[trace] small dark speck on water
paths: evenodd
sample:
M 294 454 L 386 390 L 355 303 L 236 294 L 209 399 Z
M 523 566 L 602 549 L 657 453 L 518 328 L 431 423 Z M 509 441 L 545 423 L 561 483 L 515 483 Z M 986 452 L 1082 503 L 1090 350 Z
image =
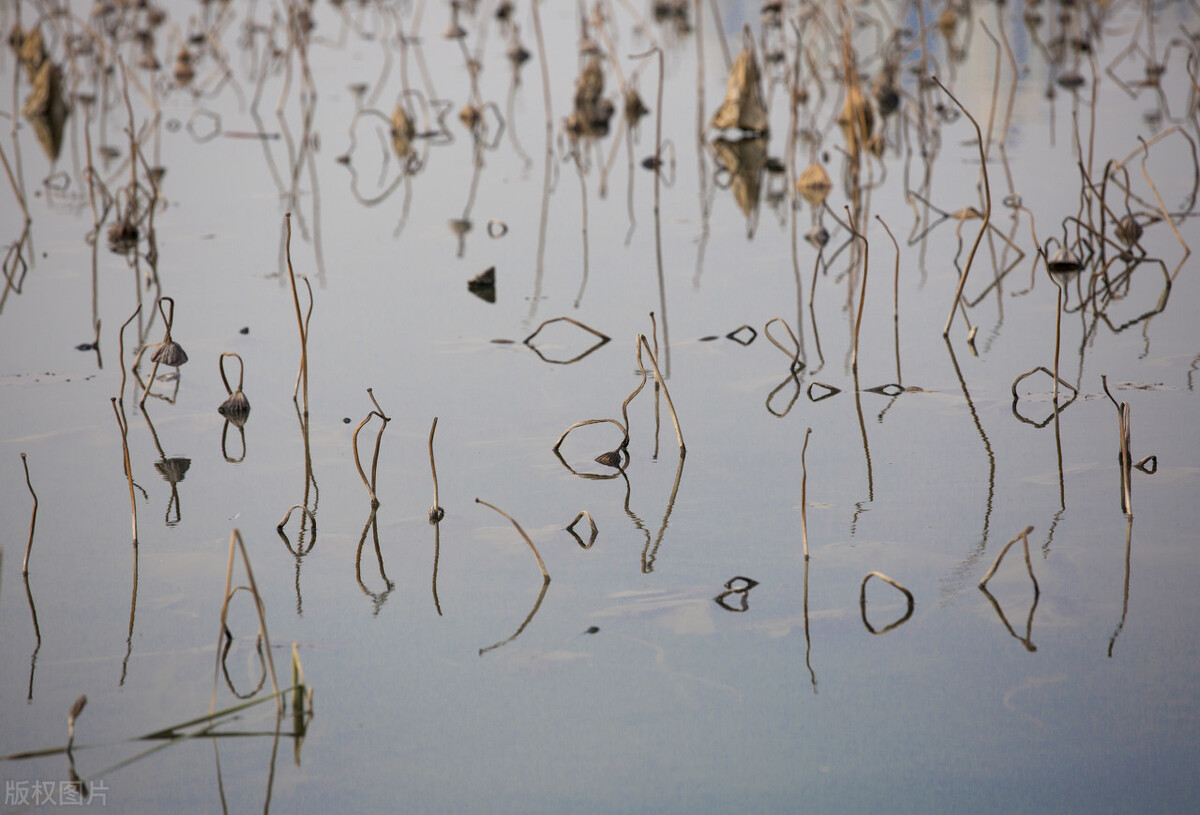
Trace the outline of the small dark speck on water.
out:
M 92 343 L 83 343 L 76 346 L 76 350 L 81 351 L 88 351 L 96 349 L 96 344 Z
M 590 626 L 584 633 L 589 635 L 598 633 L 601 629 L 597 626 Z
M 243 335 L 248 335 L 250 332 L 250 327 L 246 326 L 240 329 L 239 333 Z
M 497 338 L 490 341 L 494 344 L 514 344 L 514 341 L 510 339 Z
M 348 417 L 344 417 L 346 418 L 343 418 L 343 423 L 346 424 L 350 424 L 352 420 Z
M 719 339 L 719 337 L 715 335 L 711 335 L 709 336 L 705 336 L 700 338 L 699 342 L 705 342 L 714 341 Z

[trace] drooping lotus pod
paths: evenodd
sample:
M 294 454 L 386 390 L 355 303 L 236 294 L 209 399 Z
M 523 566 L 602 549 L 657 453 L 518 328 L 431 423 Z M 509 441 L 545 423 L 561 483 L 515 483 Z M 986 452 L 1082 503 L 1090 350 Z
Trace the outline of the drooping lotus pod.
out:
M 832 188 L 832 182 L 826 170 L 818 162 L 813 162 L 803 171 L 797 180 L 797 191 L 812 207 L 817 208 L 822 206 Z
M 754 134 L 768 134 L 768 113 L 763 99 L 760 71 L 751 38 L 747 38 L 747 45 L 739 54 L 730 72 L 725 99 L 710 121 L 710 127 L 718 130 L 735 129 Z

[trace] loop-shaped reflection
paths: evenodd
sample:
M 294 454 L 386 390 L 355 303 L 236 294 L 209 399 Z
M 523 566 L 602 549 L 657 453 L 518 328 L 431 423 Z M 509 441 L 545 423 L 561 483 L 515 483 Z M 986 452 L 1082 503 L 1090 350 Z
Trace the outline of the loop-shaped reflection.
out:
M 915 599 L 911 592 L 905 587 L 893 579 L 882 573 L 875 571 L 871 571 L 863 579 L 860 589 L 860 608 L 863 624 L 872 635 L 882 635 L 900 626 L 912 616 L 915 608 Z M 866 606 L 866 588 L 868 581 L 873 577 L 879 579 L 899 590 L 906 598 L 906 610 L 903 616 L 879 630 L 875 629 L 867 619 Z

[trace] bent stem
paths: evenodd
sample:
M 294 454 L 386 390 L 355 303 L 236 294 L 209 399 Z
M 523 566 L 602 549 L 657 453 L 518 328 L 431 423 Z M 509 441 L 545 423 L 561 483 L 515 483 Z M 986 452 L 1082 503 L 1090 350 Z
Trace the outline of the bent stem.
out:
M 970 121 L 976 130 L 985 192 L 985 209 L 983 223 L 975 239 L 960 277 L 952 306 L 943 331 L 943 336 L 948 337 L 953 318 L 960 304 L 964 287 L 976 253 L 984 234 L 989 228 L 992 211 L 991 197 L 982 132 L 977 121 L 961 102 L 942 83 L 936 76 L 931 76 L 932 81 L 948 95 Z
M 22 452 L 20 455 L 24 469 L 26 482 L 30 493 L 33 498 L 33 506 L 27 543 L 24 556 L 22 568 L 22 575 L 27 576 L 29 572 L 28 568 L 28 564 L 31 551 L 36 523 L 38 504 L 38 499 L 33 489 L 30 478 L 26 453 Z
M 138 543 L 137 518 L 135 497 L 128 443 L 128 424 L 122 410 L 118 409 L 118 401 L 115 397 L 110 399 L 122 438 L 123 456 L 123 464 L 128 483 L 131 505 L 133 546 L 136 550 Z
M 677 437 L 680 452 L 685 453 L 686 449 L 678 419 L 666 384 L 658 367 L 656 357 L 650 347 L 645 335 L 638 333 L 636 337 L 637 350 L 637 360 L 644 377 L 645 371 L 640 349 L 645 348 L 649 357 L 656 381 L 662 389 L 672 420 Z
M 806 495 L 807 480 L 806 455 L 809 438 L 811 434 L 811 426 L 806 429 L 801 458 L 802 468 L 801 499 L 801 511 L 802 531 L 803 551 L 805 562 L 809 560 L 806 513 L 807 502 Z
M 492 509 L 510 521 L 514 527 L 528 545 L 534 556 L 545 581 L 548 584 L 550 577 L 543 560 L 532 541 L 516 520 L 499 508 L 476 497 L 475 502 L 488 507 Z
M 428 443 L 428 447 L 434 491 L 434 501 L 432 506 L 429 511 L 429 518 L 430 522 L 435 524 L 444 518 L 444 510 L 440 505 L 439 498 L 438 481 L 434 456 L 433 445 L 438 419 L 435 415 L 432 423 Z
M 384 414 L 373 394 L 373 390 L 368 388 L 367 393 L 375 407 L 357 426 L 352 437 L 352 444 L 355 463 L 359 473 L 368 492 L 373 507 L 378 507 L 379 503 L 375 491 L 378 458 L 383 433 L 391 419 Z M 372 463 L 370 480 L 368 480 L 361 464 L 358 453 L 357 440 L 360 431 L 370 420 L 372 416 L 378 416 L 383 421 L 377 435 Z
M 249 584 L 249 590 L 254 600 L 259 623 L 259 635 L 262 640 L 268 664 L 277 713 L 282 716 L 283 708 L 282 697 L 277 681 L 265 617 L 265 610 L 239 530 L 235 528 L 231 533 L 229 548 L 226 580 L 221 610 L 212 695 L 210 703 L 210 716 L 214 713 L 221 662 L 221 643 L 225 635 L 229 603 L 232 594 L 231 589 L 235 550 L 239 551 Z
M 308 322 L 312 312 L 313 302 L 311 286 L 306 276 L 305 281 L 309 296 L 309 304 L 307 317 L 302 317 L 299 301 L 295 275 L 290 252 L 291 236 L 291 212 L 285 214 L 286 230 L 286 261 L 301 344 L 300 364 L 293 396 L 294 402 L 303 382 L 303 397 L 302 408 L 304 417 L 308 417 L 308 391 L 307 346 Z
M 1003 548 L 986 574 L 979 584 L 979 588 L 985 589 L 987 583 L 995 573 L 1000 563 L 1008 551 L 1018 540 L 1022 541 L 1026 566 L 1034 588 L 1035 597 L 1040 596 L 1040 589 L 1032 568 L 1027 536 L 1033 531 L 1034 527 L 1030 525 L 1008 542 Z
M 859 231 L 858 225 L 848 206 L 845 207 L 851 233 L 854 237 L 862 240 L 864 245 L 863 278 L 859 298 L 858 308 L 855 323 L 852 350 L 852 372 L 857 375 L 858 365 L 858 358 L 859 336 L 864 307 L 869 265 L 869 242 L 863 233 Z

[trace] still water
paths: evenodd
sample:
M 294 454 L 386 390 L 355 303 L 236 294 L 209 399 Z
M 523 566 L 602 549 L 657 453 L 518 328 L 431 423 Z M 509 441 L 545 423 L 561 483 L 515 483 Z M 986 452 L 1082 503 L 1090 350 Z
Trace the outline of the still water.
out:
M 0 52 L 7 180 L 0 201 L 6 255 L 0 313 L 0 744 L 6 811 L 73 802 L 119 811 L 690 812 L 1194 812 L 1200 805 L 1198 522 L 1196 267 L 1197 12 L 1192 4 L 783 3 L 777 16 L 747 2 L 516 2 L 403 3 L 5 4 L 3 30 L 41 34 L 45 80 L 9 47 Z M 292 686 L 293 643 L 310 697 L 201 718 L 272 693 L 251 592 L 235 591 L 221 620 L 232 531 L 239 531 L 261 601 L 279 688 Z M 743 49 L 753 54 L 761 81 L 762 136 L 710 128 Z M 238 360 L 252 411 L 240 428 L 217 411 L 240 376 Z M 150 371 L 167 322 L 188 364 Z M 799 195 L 796 181 L 813 164 L 826 170 L 831 189 Z M 651 111 L 631 126 L 624 116 L 626 87 Z M 307 388 L 297 390 L 307 289 Z M 850 86 L 867 100 L 839 124 Z M 1128 404 L 1128 458 L 1123 460 L 1120 403 Z M 67 714 L 84 694 L 69 752 Z M 41 87 L 43 118 L 22 111 Z M 623 447 L 617 468 L 593 460 Z M 239 553 L 232 586 L 249 584 Z M 494 267 L 493 286 L 467 284 Z

